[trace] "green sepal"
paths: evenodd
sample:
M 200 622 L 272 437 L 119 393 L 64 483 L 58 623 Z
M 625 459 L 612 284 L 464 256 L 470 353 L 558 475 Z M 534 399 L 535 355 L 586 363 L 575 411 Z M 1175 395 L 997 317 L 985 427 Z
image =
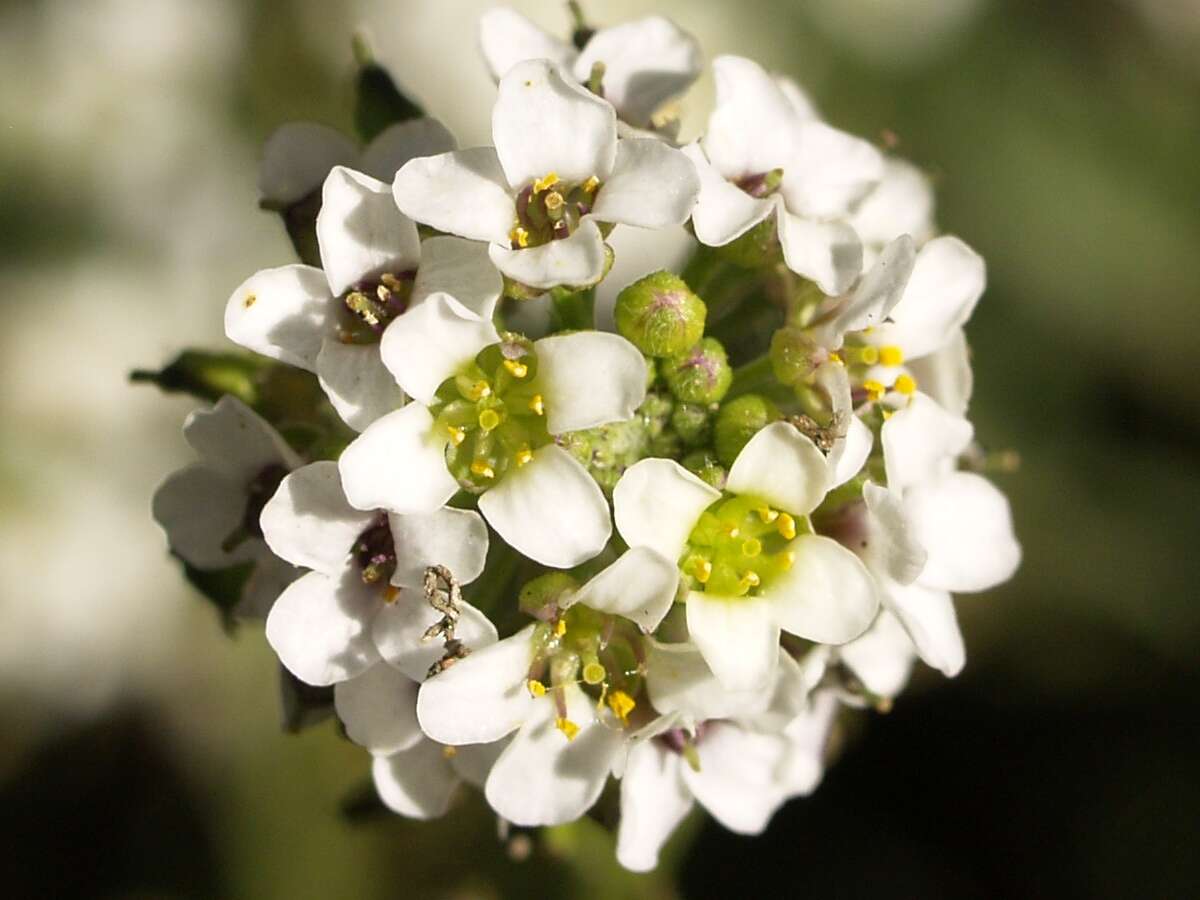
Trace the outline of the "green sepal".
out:
M 182 352 L 164 368 L 157 370 L 136 369 L 129 374 L 131 382 L 153 384 L 166 393 L 182 393 L 213 403 L 225 394 L 231 394 L 253 408 L 259 401 L 259 380 L 264 370 L 273 365 L 269 360 L 252 354 L 237 352 L 216 352 L 191 349 Z
M 356 77 L 354 119 L 356 131 L 364 143 L 370 141 L 392 124 L 418 118 L 424 115 L 424 110 L 398 88 L 389 72 L 371 58 L 364 41 L 356 40 L 355 47 L 356 55 L 360 61 L 360 67 Z
M 241 601 L 244 588 L 254 568 L 254 562 L 250 561 L 222 569 L 208 570 L 195 567 L 176 555 L 181 562 L 185 578 L 217 611 L 224 629 L 231 634 L 236 624 L 234 610 Z
M 334 692 L 332 686 L 320 687 L 307 684 L 298 679 L 281 664 L 279 670 L 279 688 L 281 719 L 281 727 L 284 732 L 295 734 L 320 723 L 334 715 Z

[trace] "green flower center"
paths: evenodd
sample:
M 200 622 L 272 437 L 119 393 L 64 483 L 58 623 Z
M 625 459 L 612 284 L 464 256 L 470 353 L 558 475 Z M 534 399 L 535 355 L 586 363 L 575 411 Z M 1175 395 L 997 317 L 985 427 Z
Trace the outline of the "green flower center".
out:
M 569 237 L 578 226 L 581 218 L 589 213 L 594 204 L 596 193 L 600 186 L 599 180 L 594 176 L 578 184 L 569 184 L 561 181 L 555 173 L 550 173 L 522 189 L 516 199 L 516 221 L 510 233 L 511 248 L 515 250 L 543 245 L 553 240 Z
M 393 320 L 407 311 L 411 298 L 416 272 L 412 270 L 398 273 L 387 273 L 355 284 L 340 298 L 345 311 L 339 330 L 339 338 L 343 343 L 362 344 L 377 343 L 388 326 Z
M 798 534 L 812 532 L 807 517 L 798 518 L 772 507 L 765 501 L 755 496 L 726 494 L 707 508 L 689 535 L 686 549 L 680 559 L 680 569 L 692 582 L 693 589 L 730 597 L 756 596 L 767 588 L 774 579 L 791 568 L 794 562 L 794 553 L 787 548 Z

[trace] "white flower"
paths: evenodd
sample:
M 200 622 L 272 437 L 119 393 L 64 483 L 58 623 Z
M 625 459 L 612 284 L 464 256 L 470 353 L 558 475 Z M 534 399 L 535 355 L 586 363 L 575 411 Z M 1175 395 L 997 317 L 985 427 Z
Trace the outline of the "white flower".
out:
M 663 106 L 686 91 L 701 72 L 701 53 L 697 41 L 669 20 L 659 16 L 651 16 L 595 31 L 581 50 L 547 33 L 514 10 L 497 7 L 480 18 L 480 44 L 487 64 L 494 78 L 499 81 L 515 64 L 528 60 L 547 59 L 571 72 L 575 81 L 587 85 L 597 62 L 603 65 L 602 96 L 612 104 L 621 120 L 638 129 L 651 129 L 655 125 L 654 116 Z
M 229 298 L 225 314 L 226 334 L 234 341 L 261 354 L 315 372 L 338 413 L 356 431 L 403 404 L 404 395 L 380 360 L 379 343 L 392 323 L 436 292 L 449 291 L 482 316 L 490 318 L 503 284 L 479 244 L 445 235 L 420 241 L 416 225 L 396 209 L 388 185 L 350 169 L 335 166 L 324 182 L 322 205 L 316 227 L 324 270 L 298 264 L 260 271 L 240 285 Z
M 662 558 L 657 565 L 676 564 L 690 580 L 686 606 L 689 633 L 715 674 L 729 690 L 752 690 L 768 684 L 776 663 L 780 629 L 819 643 L 841 644 L 861 634 L 874 618 L 879 604 L 874 583 L 859 559 L 833 540 L 812 534 L 807 517 L 825 497 L 830 477 L 827 460 L 807 437 L 785 422 L 766 426 L 747 443 L 729 470 L 725 495 L 709 486 L 671 460 L 645 459 L 628 468 L 614 490 L 616 528 L 630 548 L 648 548 Z M 589 603 L 606 610 L 603 598 L 590 598 Z
M 851 215 L 849 222 L 858 234 L 864 245 L 864 268 L 869 267 L 883 247 L 900 236 L 908 234 L 919 247 L 934 236 L 936 230 L 933 218 L 934 198 L 929 178 L 913 164 L 895 157 L 886 157 L 884 164 L 883 175 L 876 187 L 864 198 Z
M 354 678 L 382 659 L 419 681 L 444 652 L 439 644 L 421 637 L 441 616 L 428 604 L 422 590 L 425 568 L 442 564 L 464 585 L 481 574 L 488 546 L 487 529 L 476 512 L 447 508 L 411 515 L 353 508 L 345 499 L 336 462 L 320 460 L 288 475 L 262 511 L 261 526 L 266 542 L 277 555 L 311 571 L 293 583 L 278 599 L 266 622 L 266 637 L 284 665 L 299 679 L 312 685 L 326 685 Z M 495 641 L 496 631 L 484 615 L 464 601 L 456 635 L 470 648 Z
M 699 170 L 702 188 L 692 219 L 698 240 L 713 247 L 728 244 L 773 213 L 785 261 L 790 269 L 816 282 L 827 295 L 842 295 L 862 269 L 862 245 L 849 220 L 854 207 L 882 177 L 883 158 L 871 144 L 837 130 L 811 117 L 811 111 L 797 107 L 795 93 L 786 90 L 756 63 L 740 57 L 721 56 L 712 63 L 717 82 L 717 102 L 702 141 L 684 148 Z
M 339 463 L 350 504 L 362 509 L 385 508 L 405 513 L 428 513 L 443 506 L 461 487 L 479 494 L 479 510 L 505 541 L 521 553 L 545 565 L 566 568 L 588 560 L 601 550 L 612 532 L 608 506 L 598 486 L 580 463 L 553 442 L 556 435 L 630 418 L 645 397 L 645 360 L 629 342 L 611 333 L 583 332 L 547 337 L 532 343 L 510 334 L 502 339 L 492 325 L 447 295 L 438 295 L 395 322 L 383 337 L 382 356 L 403 389 L 417 401 L 376 421 L 345 450 Z
M 412 160 L 399 171 L 393 184 L 396 203 L 405 214 L 436 229 L 487 243 L 492 261 L 509 278 L 535 288 L 593 285 L 601 280 L 606 269 L 606 253 L 599 223 L 617 223 L 656 229 L 685 222 L 690 214 L 699 188 L 694 166 L 679 151 L 653 139 L 618 139 L 614 107 L 581 87 L 550 60 L 517 62 L 501 79 L 492 121 L 494 147 L 483 147 Z
M 184 423 L 184 436 L 200 457 L 200 461 L 172 474 L 158 487 L 152 502 L 153 514 L 166 533 L 173 552 L 199 570 L 219 570 L 249 563 L 255 567 L 244 587 L 238 614 L 264 616 L 283 587 L 300 573 L 271 553 L 263 540 L 258 521 L 260 511 L 288 471 L 302 464 L 300 459 L 270 425 L 239 400 L 227 394 L 210 409 L 193 411 Z

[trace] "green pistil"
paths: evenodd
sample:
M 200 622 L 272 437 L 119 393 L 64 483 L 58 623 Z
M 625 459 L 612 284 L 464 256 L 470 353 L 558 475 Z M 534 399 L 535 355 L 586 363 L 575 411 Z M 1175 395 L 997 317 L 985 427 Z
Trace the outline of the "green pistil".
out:
M 742 495 L 725 495 L 703 513 L 688 538 L 688 545 L 680 559 L 680 568 L 692 582 L 694 589 L 730 597 L 756 596 L 781 574 L 792 568 L 794 557 L 788 546 L 797 535 L 812 531 L 807 518 L 792 516 L 771 506 L 760 498 Z

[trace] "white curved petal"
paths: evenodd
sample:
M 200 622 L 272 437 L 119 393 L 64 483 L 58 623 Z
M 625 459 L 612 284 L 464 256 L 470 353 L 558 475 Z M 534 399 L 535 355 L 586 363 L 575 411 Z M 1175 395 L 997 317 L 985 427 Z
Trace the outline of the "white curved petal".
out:
M 684 153 L 656 139 L 623 139 L 618 141 L 615 165 L 612 174 L 598 191 L 592 213 L 598 220 L 648 228 L 659 228 L 683 224 L 692 212 L 700 190 L 700 181 L 694 164 Z
M 737 56 L 720 56 L 713 60 L 712 67 L 716 83 L 716 103 L 702 144 L 708 158 L 724 178 L 732 180 L 745 176 L 763 174 L 782 167 L 786 177 L 792 165 L 799 122 L 791 104 L 772 77 L 755 62 Z
M 774 79 L 777 86 L 788 101 L 795 116 L 802 120 L 812 119 L 816 120 L 821 118 L 814 102 L 807 92 L 794 81 L 786 76 L 776 75 Z
M 791 569 L 777 577 L 764 594 L 769 598 L 778 624 L 784 630 L 803 638 L 825 644 L 843 644 L 861 635 L 875 618 L 879 608 L 879 598 L 876 583 L 857 556 L 830 538 L 803 534 L 789 545 L 795 560 Z
M 615 229 L 606 240 L 614 255 L 612 269 L 595 288 L 594 298 L 595 329 L 616 333 L 614 314 L 616 299 L 621 289 L 647 275 L 664 269 L 676 273 L 681 272 L 697 246 L 697 241 L 684 226 L 652 230 L 624 228 Z M 533 334 L 512 324 L 513 329 L 534 337 L 547 334 L 547 327 Z M 529 308 L 533 301 L 524 301 L 519 305 L 522 312 Z
M 684 781 L 695 797 L 723 826 L 739 834 L 757 834 L 764 830 L 774 812 L 787 799 L 777 777 L 786 760 L 788 741 L 780 735 L 753 732 L 719 721 L 707 729 L 696 747 L 701 766 L 698 772 L 687 766 L 680 768 Z
M 689 593 L 686 608 L 689 635 L 722 686 L 729 691 L 763 690 L 769 685 L 777 664 L 780 627 L 777 623 L 773 602 L 761 597 L 724 597 L 694 591 Z
M 260 523 L 265 541 L 276 555 L 294 564 L 332 576 L 339 574 L 346 564 L 355 541 L 375 520 L 376 514 L 355 509 L 349 505 L 343 492 L 337 462 L 319 461 L 293 471 L 284 478 L 274 495 L 263 508 Z
M 336 578 L 313 571 L 295 581 L 280 595 L 267 618 L 265 632 L 268 641 L 285 667 L 300 680 L 308 684 L 322 686 L 346 680 L 363 672 L 380 659 L 370 635 L 370 623 L 384 601 L 378 586 L 365 585 L 356 569 L 348 566 Z
M 828 346 L 835 348 L 840 347 L 844 334 L 849 331 L 860 331 L 882 322 L 899 301 L 913 269 L 916 253 L 913 241 L 908 235 L 901 235 L 885 247 L 872 267 L 863 276 L 850 294 L 841 305 L 832 321 L 822 327 L 830 333 L 833 340 Z
M 616 150 L 616 117 L 612 106 L 575 82 L 557 65 L 544 58 L 517 63 L 501 77 L 492 117 L 492 132 L 497 154 L 509 185 L 516 190 L 552 172 L 569 184 L 581 183 L 594 176 L 604 181 L 612 171 Z
M 906 512 L 899 493 L 869 482 L 864 485 L 863 496 L 870 518 L 868 545 L 864 556 L 873 570 L 885 573 L 887 577 L 903 585 L 910 584 L 919 576 L 927 561 L 927 553 L 916 538 L 913 526 Z
M 317 268 L 296 264 L 259 271 L 235 289 L 227 302 L 224 318 L 225 332 L 229 339 L 243 347 L 273 359 L 315 372 L 316 358 L 324 339 L 335 332 L 334 304 L 323 272 Z
M 352 165 L 358 156 L 358 149 L 350 139 L 332 128 L 310 122 L 294 122 L 281 125 L 265 141 L 258 179 L 258 187 L 261 198 L 267 203 L 282 208 L 299 201 L 319 188 L 330 170 L 337 165 Z
M 566 687 L 567 717 L 580 728 L 571 741 L 555 727 L 556 712 L 554 702 L 547 696 L 536 701 L 529 717 L 497 760 L 487 778 L 484 795 L 498 815 L 519 826 L 557 825 L 575 820 L 589 809 L 599 797 L 622 742 L 621 731 L 604 726 L 595 719 L 593 704 L 578 687 Z
M 697 239 L 707 246 L 722 246 L 729 243 L 766 218 L 774 207 L 770 199 L 752 197 L 722 176 L 710 163 L 698 143 L 693 142 L 680 149 L 694 164 L 700 185 L 696 204 L 692 211 L 692 223 Z
M 415 708 L 419 684 L 385 663 L 377 663 L 355 678 L 338 683 L 334 689 L 335 709 L 351 740 L 375 754 L 389 755 L 409 748 L 425 739 L 416 720 Z
M 973 389 L 973 375 L 970 363 L 969 350 L 963 330 L 959 327 L 943 346 L 934 352 L 908 362 L 907 367 L 922 391 L 931 397 L 952 414 L 966 416 Z
M 606 262 L 603 239 L 595 222 L 586 216 L 575 231 L 567 238 L 550 241 L 539 246 L 513 250 L 507 242 L 490 244 L 488 250 L 492 264 L 510 278 L 530 287 L 548 289 L 559 285 L 584 286 L 595 284 L 603 278 Z
M 916 655 L 911 639 L 897 618 L 885 609 L 866 633 L 853 641 L 837 648 L 837 654 L 869 692 L 881 697 L 895 697 L 908 682 Z
M 487 526 L 477 512 L 447 507 L 443 507 L 428 513 L 402 515 L 390 514 L 389 521 L 396 552 L 396 569 L 390 581 L 394 586 L 420 588 L 423 584 L 425 569 L 436 564 L 449 569 L 461 585 L 475 580 L 482 573 L 488 548 Z
M 919 578 L 920 585 L 953 591 L 970 592 L 986 590 L 1010 579 L 1021 562 L 1021 550 L 1014 534 L 1010 507 L 1004 495 L 983 477 L 971 473 L 953 472 L 938 479 L 915 486 L 906 492 L 904 501 L 916 538 L 928 551 L 928 560 Z
M 785 261 L 789 269 L 814 281 L 826 295 L 835 296 L 843 294 L 854 282 L 860 273 L 862 265 L 862 244 L 852 228 L 841 222 L 820 223 L 794 215 L 787 211 L 782 201 L 777 198 L 777 228 Z
M 400 595 L 383 608 L 375 618 L 372 627 L 372 635 L 377 649 L 385 661 L 416 682 L 424 681 L 433 665 L 445 656 L 444 642 L 439 639 L 423 639 L 428 628 L 441 620 L 442 614 L 433 609 L 420 589 L 401 589 Z M 454 637 L 473 652 L 496 643 L 497 635 L 495 628 L 485 615 L 463 600 Z
M 482 790 L 492 767 L 507 745 L 507 739 L 487 744 L 474 744 L 455 747 L 450 759 L 451 766 L 461 779 L 475 787 Z
M 909 359 L 916 359 L 943 347 L 970 317 L 985 288 L 986 280 L 985 264 L 981 256 L 956 237 L 942 236 L 930 240 L 918 253 L 911 277 L 900 301 L 892 311 L 893 325 L 877 339 L 898 344 Z
M 430 238 L 422 242 L 420 263 L 413 286 L 411 306 L 422 304 L 432 295 L 440 292 L 451 296 L 481 319 L 490 322 L 503 286 L 502 277 L 490 261 L 487 246 L 479 242 L 447 235 Z
M 344 450 L 338 463 L 344 491 L 351 506 L 365 510 L 383 509 L 399 513 L 422 513 L 439 509 L 457 492 L 458 484 L 446 468 L 444 455 L 446 440 L 433 434 L 433 417 L 423 405 L 412 403 L 377 420 Z
M 928 178 L 911 163 L 893 157 L 885 159 L 882 179 L 857 207 L 849 220 L 864 242 L 873 245 L 883 245 L 904 234 L 910 235 L 918 244 L 922 244 L 933 235 L 933 190 Z
M 390 371 L 383 364 L 379 349 L 376 345 L 347 344 L 335 339 L 325 339 L 315 365 L 319 382 L 334 408 L 345 423 L 356 431 L 362 432 L 374 421 L 402 406 L 406 398 Z
M 825 767 L 824 758 L 830 732 L 839 708 L 838 700 L 832 692 L 823 692 L 814 697 L 809 707 L 791 721 L 784 729 L 788 744 L 784 760 L 778 771 L 781 786 L 788 796 L 806 795 L 815 790 L 823 776 Z
M 708 720 L 752 716 L 763 711 L 771 698 L 770 692 L 758 687 L 747 690 L 733 690 L 723 685 L 716 677 L 699 649 L 692 643 L 660 643 L 650 639 L 646 670 L 646 686 L 652 705 L 662 714 L 678 713 L 685 728 Z
M 961 671 L 965 663 L 965 646 L 958 624 L 952 596 L 947 591 L 927 588 L 919 584 L 902 585 L 885 583 L 884 594 L 886 605 L 903 625 L 919 655 L 926 663 L 949 677 L 953 677 Z
M 617 483 L 613 491 L 614 517 L 618 531 L 630 547 L 644 546 L 654 550 L 668 559 L 677 560 L 682 553 L 688 537 L 703 511 L 722 496 L 719 492 L 673 461 L 664 459 L 645 459 L 628 468 Z
M 321 209 L 316 219 L 316 229 L 323 267 L 332 296 L 340 296 L 357 283 L 386 272 L 396 273 L 414 270 L 419 262 L 420 246 L 416 225 L 396 208 L 389 185 L 354 170 L 339 166 L 331 170 L 323 185 Z
M 277 557 L 267 549 L 265 545 L 261 544 L 254 567 L 242 588 L 241 595 L 233 611 L 238 618 L 260 621 L 265 620 L 276 600 L 290 584 L 303 575 L 304 571 Z
M 951 414 L 926 395 L 919 392 L 913 395 L 908 404 L 885 421 L 881 430 L 881 440 L 889 489 L 900 490 L 937 476 L 953 466 L 953 460 L 966 449 L 973 436 L 973 426 L 964 418 Z
M 227 552 L 221 544 L 242 525 L 248 497 L 243 484 L 204 464 L 194 464 L 170 474 L 157 489 L 152 500 L 152 515 L 166 533 L 171 549 L 190 564 L 202 569 L 220 569 L 230 567 L 254 558 L 256 542 L 247 540 Z
M 376 756 L 372 763 L 372 776 L 379 797 L 388 808 L 401 815 L 425 821 L 443 815 L 448 809 L 459 780 L 442 747 L 431 741 L 424 740 L 404 751 L 387 756 Z
M 515 220 L 515 205 L 494 149 L 489 147 L 480 147 L 413 159 L 400 168 L 393 183 L 393 196 L 400 211 L 414 220 L 439 230 L 473 240 L 506 242 Z
M 693 802 L 691 793 L 682 778 L 683 757 L 647 740 L 630 751 L 621 783 L 620 797 L 621 817 L 617 833 L 616 852 L 618 861 L 624 868 L 640 872 L 651 871 L 657 866 L 659 853 L 671 834 L 692 808 Z
M 418 698 L 417 713 L 422 729 L 432 740 L 451 745 L 489 743 L 500 739 L 517 729 L 530 713 L 536 702 L 527 689 L 528 672 L 533 659 L 532 637 L 535 626 L 530 625 L 510 637 L 478 650 L 423 683 Z
M 630 419 L 645 399 L 647 375 L 645 358 L 629 341 L 618 335 L 594 331 L 586 331 L 543 338 L 534 344 L 538 365 L 537 381 L 545 404 L 547 427 L 551 434 L 560 434 Z
M 787 422 L 774 422 L 758 431 L 742 449 L 730 468 L 725 489 L 732 493 L 754 495 L 787 512 L 797 515 L 806 515 L 820 504 L 827 491 L 830 475 L 826 458 L 809 438 Z
M 828 219 L 846 216 L 854 204 L 865 196 L 879 181 L 883 174 L 883 159 L 878 150 L 868 142 L 836 129 L 820 121 L 810 120 L 801 123 L 792 165 L 785 169 L 780 190 L 790 211 L 800 216 L 817 219 Z
M 429 117 L 421 117 L 391 124 L 377 135 L 363 151 L 359 165 L 361 171 L 390 185 L 399 169 L 411 159 L 431 156 L 456 150 L 456 139 L 440 121 Z
M 530 462 L 505 474 L 498 483 L 478 497 L 478 507 L 494 530 L 513 548 L 534 561 L 556 568 L 570 568 L 596 556 L 604 547 L 611 535 L 612 526 L 607 502 L 599 487 L 582 465 L 560 447 L 550 444 L 535 451 Z
M 442 293 L 428 296 L 424 301 L 396 319 L 386 329 L 380 344 L 380 352 L 384 363 L 404 391 L 424 404 L 431 404 L 439 386 L 473 360 L 481 349 L 498 341 L 499 337 L 490 320 L 482 319 L 450 295 Z
M 583 585 L 570 599 L 571 604 L 581 603 L 593 609 L 622 616 L 634 622 L 646 633 L 654 632 L 674 602 L 679 580 L 677 563 L 648 548 L 636 547 L 625 552 L 613 563 Z
M 480 17 L 479 24 L 480 44 L 485 61 L 494 80 L 499 80 L 516 64 L 527 60 L 546 59 L 564 66 L 569 66 L 576 56 L 574 48 L 543 30 L 526 18 L 512 9 L 501 7 L 489 10 Z
M 301 461 L 271 425 L 242 402 L 231 395 L 223 395 L 210 409 L 198 409 L 189 414 L 183 426 L 184 437 L 203 460 L 216 469 L 243 483 L 247 483 L 269 466 L 282 465 L 288 469 L 296 468 Z
M 857 475 L 862 469 L 870 455 L 874 440 L 873 432 L 856 416 L 851 415 L 848 420 L 846 435 L 836 440 L 828 456 L 830 471 L 830 490 L 845 483 Z

